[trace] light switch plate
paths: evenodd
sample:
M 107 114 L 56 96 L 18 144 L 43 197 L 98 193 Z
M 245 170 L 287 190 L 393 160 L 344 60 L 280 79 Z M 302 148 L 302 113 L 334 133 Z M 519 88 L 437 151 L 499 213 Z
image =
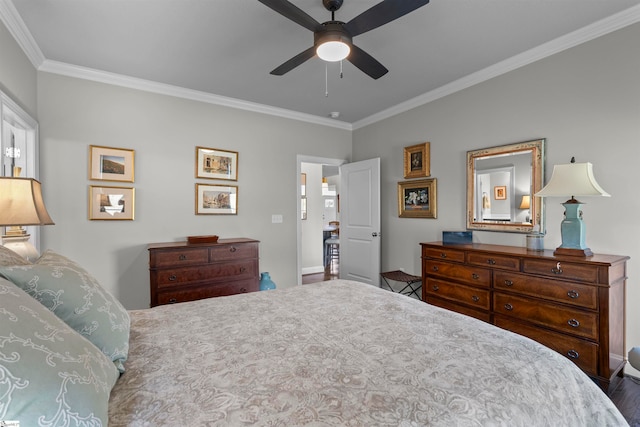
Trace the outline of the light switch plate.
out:
M 272 223 L 283 223 L 283 215 L 279 214 L 273 214 L 272 217 Z

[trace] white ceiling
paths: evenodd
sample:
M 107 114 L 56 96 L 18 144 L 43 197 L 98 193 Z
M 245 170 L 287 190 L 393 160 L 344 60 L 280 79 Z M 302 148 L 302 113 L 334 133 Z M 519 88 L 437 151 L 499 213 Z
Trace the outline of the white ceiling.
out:
M 427 5 L 389 24 L 354 38 L 354 43 L 369 53 L 389 69 L 389 73 L 375 81 L 347 62 L 343 63 L 344 77 L 339 78 L 339 64 L 328 64 L 328 96 L 325 96 L 325 63 L 315 57 L 282 77 L 269 75 L 271 70 L 313 44 L 313 34 L 254 0 L 0 0 L 0 16 L 39 69 L 135 86 L 204 99 L 212 102 L 292 116 L 346 128 L 353 128 L 468 86 L 640 20 L 640 0 L 433 0 Z M 344 5 L 336 14 L 336 19 L 346 22 L 375 4 L 379 0 L 344 0 Z M 290 0 L 321 23 L 331 18 L 320 0 Z M 337 122 L 327 117 L 334 111 L 341 112 Z

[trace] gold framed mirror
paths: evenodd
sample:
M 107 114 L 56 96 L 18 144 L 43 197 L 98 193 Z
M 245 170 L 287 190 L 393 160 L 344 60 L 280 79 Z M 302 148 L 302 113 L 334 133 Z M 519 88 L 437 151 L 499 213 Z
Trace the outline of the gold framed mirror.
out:
M 545 139 L 539 139 L 524 142 L 476 150 L 467 152 L 467 229 L 473 230 L 528 233 L 538 230 L 544 232 L 543 204 L 541 198 L 532 196 L 543 188 Z

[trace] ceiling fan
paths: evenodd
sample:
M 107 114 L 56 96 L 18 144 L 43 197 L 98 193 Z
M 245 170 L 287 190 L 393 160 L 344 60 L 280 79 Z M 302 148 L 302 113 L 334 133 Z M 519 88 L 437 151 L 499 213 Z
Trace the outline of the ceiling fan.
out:
M 322 0 L 324 7 L 331 12 L 331 20 L 323 23 L 318 22 L 306 13 L 287 0 L 259 0 L 260 2 L 289 19 L 314 32 L 314 45 L 308 49 L 300 53 L 273 70 L 270 74 L 277 75 L 283 75 L 316 55 L 325 61 L 334 62 L 346 59 L 362 71 L 374 79 L 378 79 L 389 72 L 384 66 L 369 54 L 352 43 L 354 37 L 381 26 L 405 15 L 427 4 L 430 0 L 385 0 L 377 4 L 346 23 L 335 20 L 335 12 L 343 5 L 343 0 Z

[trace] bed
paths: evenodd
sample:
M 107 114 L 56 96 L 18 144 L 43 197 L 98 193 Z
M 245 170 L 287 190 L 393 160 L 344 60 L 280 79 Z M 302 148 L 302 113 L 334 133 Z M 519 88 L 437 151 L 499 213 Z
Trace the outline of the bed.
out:
M 68 389 L 38 399 L 58 407 L 58 419 L 73 419 L 74 423 L 44 423 L 40 425 L 107 426 L 114 427 L 162 426 L 391 426 L 626 426 L 625 420 L 600 388 L 565 357 L 531 340 L 468 317 L 425 304 L 418 300 L 358 282 L 336 280 L 317 284 L 217 298 L 126 312 L 130 322 L 123 373 L 106 362 L 122 361 L 122 352 L 111 352 L 102 360 L 84 340 L 75 351 L 87 353 L 95 364 L 91 371 L 98 380 L 90 382 L 86 393 L 65 394 Z M 14 367 L 7 360 L 6 322 L 0 322 L 0 420 L 11 415 L 24 383 L 6 375 Z M 0 280 L 0 299 L 13 307 L 36 307 L 5 280 Z M 69 333 L 42 312 L 35 327 L 45 324 Z M 17 276 L 32 266 L 4 268 L 4 276 Z M 72 402 L 71 396 L 82 401 L 94 388 L 102 391 L 88 403 Z M 74 348 L 67 342 L 64 347 L 68 353 Z M 65 382 L 70 389 L 79 383 Z

